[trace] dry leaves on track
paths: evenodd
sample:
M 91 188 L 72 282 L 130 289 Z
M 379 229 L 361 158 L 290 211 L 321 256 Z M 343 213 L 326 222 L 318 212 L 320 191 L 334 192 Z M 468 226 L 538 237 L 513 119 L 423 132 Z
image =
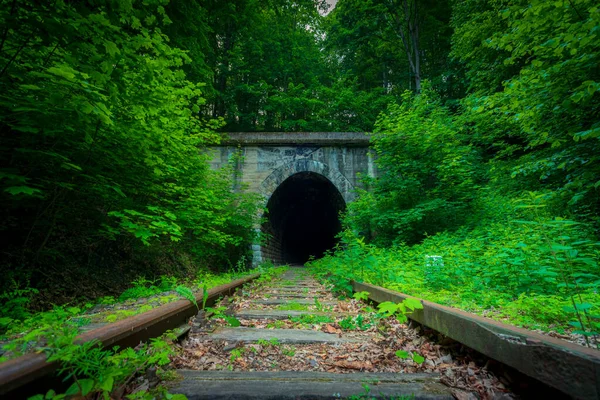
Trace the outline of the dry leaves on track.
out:
M 336 328 L 330 324 L 325 324 L 321 329 L 323 332 L 331 334 L 340 334 L 342 333 L 341 329 L 337 328 Z
M 451 387 L 456 398 L 470 400 L 477 398 L 484 400 L 497 398 L 500 394 L 504 400 L 510 398 L 504 385 L 487 367 L 486 361 L 476 354 L 446 338 L 425 333 L 420 326 L 413 328 L 392 319 L 376 320 L 373 315 L 365 312 L 365 304 L 355 300 L 337 302 L 332 311 L 345 314 L 334 316 L 332 320 L 314 323 L 301 321 L 266 319 L 241 319 L 242 326 L 255 328 L 298 329 L 319 330 L 328 334 L 356 340 L 356 342 L 336 344 L 273 345 L 269 344 L 231 344 L 221 341 L 211 340 L 210 336 L 192 333 L 183 344 L 180 354 L 173 361 L 178 368 L 206 370 L 261 371 L 301 371 L 330 372 L 344 374 L 361 372 L 414 373 L 440 373 L 442 382 Z M 234 297 L 236 309 L 272 309 L 276 307 L 253 303 L 252 299 L 263 299 L 266 288 L 256 285 L 252 289 Z M 364 331 L 351 331 L 342 329 L 342 320 L 348 315 L 361 315 L 367 321 L 374 321 L 377 323 Z M 424 357 L 423 363 L 417 363 L 411 358 L 401 359 L 395 354 L 399 350 Z

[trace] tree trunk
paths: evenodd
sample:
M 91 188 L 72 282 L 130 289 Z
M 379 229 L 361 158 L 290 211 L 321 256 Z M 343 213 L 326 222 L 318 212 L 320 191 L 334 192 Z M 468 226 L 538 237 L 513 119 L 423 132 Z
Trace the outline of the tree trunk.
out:
M 223 40 L 223 47 L 221 67 L 219 72 L 221 73 L 215 75 L 215 87 L 218 93 L 215 101 L 215 105 L 213 111 L 213 118 L 221 117 L 225 117 L 225 103 L 223 97 L 227 88 L 227 79 L 229 74 L 230 52 L 234 46 L 234 41 L 235 29 L 233 24 L 229 24 L 227 31 Z
M 396 6 L 395 1 L 390 0 L 389 5 L 389 10 L 396 25 L 391 27 L 396 31 L 397 36 L 401 39 L 409 64 L 410 70 L 414 79 L 416 93 L 420 93 L 421 87 L 421 77 L 420 64 L 421 66 L 419 43 L 419 17 L 417 5 L 417 0 L 402 0 L 402 15 L 397 11 L 401 8 Z

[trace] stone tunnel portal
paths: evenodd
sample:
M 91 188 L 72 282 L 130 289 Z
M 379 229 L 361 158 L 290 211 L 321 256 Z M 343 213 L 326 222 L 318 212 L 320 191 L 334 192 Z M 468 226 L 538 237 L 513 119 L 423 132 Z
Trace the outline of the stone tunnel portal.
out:
M 267 205 L 268 211 L 261 230 L 267 234 L 266 242 L 262 247 L 262 255 L 276 263 L 303 264 L 312 256 L 316 258 L 323 256 L 326 251 L 334 247 L 336 241 L 335 237 L 341 229 L 341 224 L 339 218 L 340 212 L 345 209 L 345 201 L 337 188 L 323 175 L 313 172 L 299 172 L 289 177 L 279 185 L 270 198 Z

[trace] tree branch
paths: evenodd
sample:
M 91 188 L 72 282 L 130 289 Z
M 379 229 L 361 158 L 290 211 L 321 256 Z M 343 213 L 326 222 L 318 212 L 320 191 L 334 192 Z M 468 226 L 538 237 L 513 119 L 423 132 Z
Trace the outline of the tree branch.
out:
M 8 68 L 15 60 L 20 53 L 26 46 L 31 38 L 32 36 L 33 38 L 34 33 L 32 32 L 29 37 L 25 40 L 21 46 L 3 68 L 0 72 L 0 78 L 5 73 Z
M 412 54 L 411 50 L 410 45 L 404 33 L 403 26 L 400 21 L 399 16 L 390 12 L 396 23 L 397 27 L 394 27 L 392 23 L 389 20 L 388 22 L 391 28 L 401 40 L 403 44 L 409 63 L 411 69 L 414 74 L 415 66 L 412 59 Z
M 568 0 L 569 2 L 569 3 L 576 13 L 582 22 L 584 19 L 582 15 L 581 15 L 579 11 L 572 2 L 572 0 Z
M 8 20 L 0 43 L 0 52 L 1 54 L 7 37 L 10 25 L 8 24 Z M 11 7 L 10 16 L 12 16 L 13 15 L 16 8 L 16 0 L 13 0 Z

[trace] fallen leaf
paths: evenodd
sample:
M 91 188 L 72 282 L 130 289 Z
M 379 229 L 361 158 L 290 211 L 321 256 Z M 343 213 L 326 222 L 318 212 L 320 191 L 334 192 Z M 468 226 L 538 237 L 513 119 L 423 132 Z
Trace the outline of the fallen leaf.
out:
M 350 369 L 359 370 L 363 370 L 372 368 L 372 363 L 368 361 L 367 362 L 353 361 L 340 361 L 332 363 L 332 365 L 343 368 Z
M 324 333 L 333 334 L 340 333 L 341 331 L 335 328 L 330 324 L 327 324 L 323 326 L 322 331 L 326 332 Z

